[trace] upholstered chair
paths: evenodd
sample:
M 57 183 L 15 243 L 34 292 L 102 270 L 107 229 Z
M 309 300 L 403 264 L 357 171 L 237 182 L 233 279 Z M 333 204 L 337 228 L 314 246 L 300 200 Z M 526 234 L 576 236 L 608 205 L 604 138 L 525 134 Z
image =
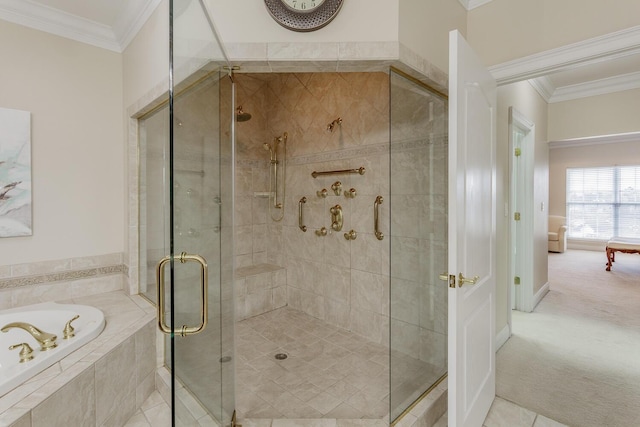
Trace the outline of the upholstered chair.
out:
M 566 218 L 562 216 L 558 216 L 550 215 L 548 221 L 548 252 L 557 252 L 561 253 L 565 251 L 567 246 L 567 237 L 566 230 L 567 232 Z

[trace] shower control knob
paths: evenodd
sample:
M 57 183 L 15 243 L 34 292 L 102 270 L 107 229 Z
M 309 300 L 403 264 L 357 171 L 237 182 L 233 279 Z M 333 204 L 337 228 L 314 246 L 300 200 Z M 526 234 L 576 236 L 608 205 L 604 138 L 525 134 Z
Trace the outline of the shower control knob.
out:
M 321 190 L 316 192 L 317 196 L 321 198 L 326 198 L 328 194 L 328 193 L 327 189 L 323 189 Z
M 357 233 L 355 230 L 351 230 L 347 233 L 344 233 L 344 236 L 346 240 L 355 240 L 357 237 Z
M 344 192 L 344 196 L 347 198 L 355 198 L 356 196 L 356 190 L 353 188 L 351 188 L 351 189 L 347 191 L 346 189 Z

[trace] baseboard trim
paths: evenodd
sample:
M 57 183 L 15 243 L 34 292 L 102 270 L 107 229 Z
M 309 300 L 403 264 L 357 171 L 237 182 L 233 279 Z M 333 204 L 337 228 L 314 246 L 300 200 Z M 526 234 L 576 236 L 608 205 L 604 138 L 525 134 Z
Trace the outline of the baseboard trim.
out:
M 495 342 L 495 351 L 497 352 L 506 342 L 510 337 L 511 333 L 509 324 L 508 324 L 496 335 Z
M 534 295 L 533 308 L 533 310 L 548 292 L 549 292 L 550 288 L 549 282 L 546 282 L 536 294 Z

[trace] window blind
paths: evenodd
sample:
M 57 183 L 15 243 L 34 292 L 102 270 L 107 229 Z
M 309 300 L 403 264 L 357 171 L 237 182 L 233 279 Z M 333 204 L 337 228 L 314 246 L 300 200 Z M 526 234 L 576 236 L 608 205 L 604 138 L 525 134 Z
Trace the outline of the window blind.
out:
M 572 238 L 607 240 L 614 236 L 627 237 L 640 237 L 640 166 L 620 166 L 616 167 L 573 168 L 567 168 L 566 192 L 568 236 Z

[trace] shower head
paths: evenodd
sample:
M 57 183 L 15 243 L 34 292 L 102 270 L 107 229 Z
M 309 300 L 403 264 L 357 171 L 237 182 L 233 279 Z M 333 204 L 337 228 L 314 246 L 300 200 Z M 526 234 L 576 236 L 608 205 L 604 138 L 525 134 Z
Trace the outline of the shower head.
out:
M 251 114 L 249 113 L 244 112 L 242 106 L 237 107 L 236 120 L 239 122 L 243 122 L 247 121 L 251 119 Z

